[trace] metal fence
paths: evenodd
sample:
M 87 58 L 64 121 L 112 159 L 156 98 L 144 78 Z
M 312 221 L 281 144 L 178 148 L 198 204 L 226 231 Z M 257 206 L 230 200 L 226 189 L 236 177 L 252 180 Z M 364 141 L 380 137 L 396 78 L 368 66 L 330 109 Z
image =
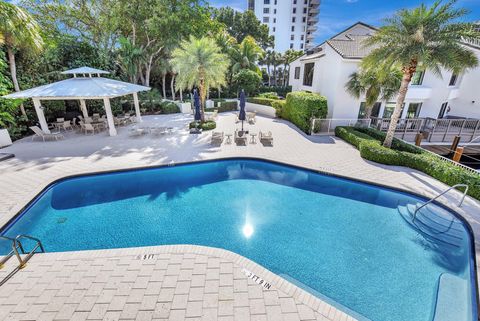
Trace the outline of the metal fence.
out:
M 338 126 L 363 127 L 370 127 L 371 119 L 325 119 L 313 118 L 311 125 L 311 135 L 330 135 L 334 134 L 335 128 Z

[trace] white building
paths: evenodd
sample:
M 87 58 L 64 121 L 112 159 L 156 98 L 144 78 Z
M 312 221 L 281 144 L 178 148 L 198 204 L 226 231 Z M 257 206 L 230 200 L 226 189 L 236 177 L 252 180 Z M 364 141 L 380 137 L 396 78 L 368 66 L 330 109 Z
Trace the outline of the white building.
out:
M 290 82 L 294 91 L 303 90 L 320 93 L 328 98 L 328 117 L 339 119 L 353 119 L 363 115 L 363 99 L 356 99 L 346 92 L 344 87 L 350 75 L 358 70 L 361 59 L 370 52 L 362 45 L 362 41 L 376 31 L 375 27 L 359 22 L 326 41 L 295 61 L 291 65 Z M 475 118 L 480 119 L 480 66 L 459 75 L 455 75 L 448 71 L 442 71 L 442 77 L 435 75 L 429 70 L 425 72 L 418 71 L 410 84 L 401 118 L 421 118 L 428 117 L 435 118 L 456 117 Z M 390 118 L 394 108 L 396 99 L 386 102 L 378 102 L 371 113 L 373 117 Z M 464 44 L 477 54 L 480 61 L 480 44 Z
M 248 8 L 253 11 L 258 19 L 269 27 L 269 34 L 275 37 L 274 50 L 278 52 L 284 52 L 289 49 L 302 50 L 307 50 L 313 48 L 314 33 L 317 29 L 320 0 L 248 0 Z

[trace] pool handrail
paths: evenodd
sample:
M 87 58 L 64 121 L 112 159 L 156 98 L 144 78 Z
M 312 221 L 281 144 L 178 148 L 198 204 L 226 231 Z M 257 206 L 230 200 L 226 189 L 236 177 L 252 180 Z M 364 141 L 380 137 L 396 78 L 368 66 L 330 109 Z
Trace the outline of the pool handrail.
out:
M 437 199 L 453 189 L 455 189 L 458 187 L 464 187 L 465 189 L 463 193 L 462 197 L 459 202 L 458 207 L 461 207 L 468 191 L 469 187 L 467 184 L 455 184 L 447 189 L 436 196 L 430 199 L 426 202 L 421 205 L 422 206 L 416 207 L 416 208 L 413 214 L 413 217 L 412 222 L 414 222 L 416 217 L 417 212 L 422 208 L 433 202 Z

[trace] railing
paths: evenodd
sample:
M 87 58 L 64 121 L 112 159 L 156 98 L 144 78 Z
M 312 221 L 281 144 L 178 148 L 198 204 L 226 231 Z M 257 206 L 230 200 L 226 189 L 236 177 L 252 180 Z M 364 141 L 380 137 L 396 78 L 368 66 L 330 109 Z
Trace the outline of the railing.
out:
M 450 187 L 446 190 L 434 197 L 429 200 L 420 206 L 416 208 L 413 214 L 413 217 L 412 222 L 414 222 L 416 217 L 417 212 L 422 208 L 431 203 L 451 190 L 456 188 L 459 187 L 464 187 L 465 189 L 462 197 L 457 207 L 461 207 L 468 191 L 468 185 L 464 184 L 457 184 Z
M 416 134 L 422 132 L 427 140 L 430 142 L 449 142 L 453 140 L 454 136 L 460 136 L 462 142 L 469 142 L 475 138 L 480 132 L 480 120 L 476 119 L 445 119 L 423 118 L 413 118 L 409 119 L 399 119 L 395 133 L 395 137 L 408 141 L 414 141 Z M 371 126 L 383 131 L 387 131 L 389 127 L 391 120 L 390 118 L 378 118 L 372 117 Z
M 311 130 L 310 128 L 311 135 L 330 135 L 334 134 L 335 128 L 338 126 L 361 127 L 370 127 L 371 119 L 327 119 L 313 118 L 311 121 Z

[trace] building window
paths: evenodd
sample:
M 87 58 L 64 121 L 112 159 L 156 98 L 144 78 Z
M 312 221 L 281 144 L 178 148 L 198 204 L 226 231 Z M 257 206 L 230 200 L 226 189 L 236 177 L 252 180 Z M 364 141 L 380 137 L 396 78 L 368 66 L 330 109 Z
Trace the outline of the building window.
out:
M 381 103 L 382 102 L 376 102 L 372 108 L 371 115 L 371 117 L 378 117 L 380 111 Z M 366 107 L 365 109 L 366 104 L 365 102 L 361 102 L 359 111 L 358 116 L 359 119 L 364 119 L 366 115 Z
M 296 17 L 292 17 L 292 23 L 295 23 L 296 21 Z
M 304 14 L 308 13 L 307 12 L 307 8 L 304 8 L 303 11 Z
M 268 4 L 266 5 L 270 4 L 270 0 L 264 0 L 264 4 Z
M 301 39 L 303 42 L 304 38 L 304 35 L 301 35 Z
M 300 44 L 300 49 L 303 49 L 304 47 L 303 43 Z
M 273 32 L 277 31 L 276 30 L 276 27 L 273 27 Z
M 314 63 L 306 63 L 304 67 L 304 72 L 303 85 L 306 86 L 312 86 L 313 82 L 314 68 Z
M 278 13 L 277 12 L 277 9 L 274 9 L 274 14 Z
M 422 105 L 422 103 L 410 103 L 408 108 L 406 118 L 418 118 Z
M 293 14 L 297 13 L 296 12 L 296 8 L 293 8 Z
M 290 49 L 293 49 L 294 45 L 293 43 L 290 43 Z
M 295 31 L 295 27 L 293 25 L 291 28 L 292 33 L 293 32 Z
M 263 8 L 263 13 L 265 14 L 269 14 L 269 8 L 267 7 L 268 8 Z
M 308 2 L 308 0 L 304 0 L 304 1 L 305 6 Z
M 396 102 L 390 102 L 386 103 L 383 114 L 383 118 L 391 118 L 391 117 L 393 114 L 394 110 L 396 106 Z M 403 113 L 403 111 L 405 104 L 403 104 L 400 115 L 400 118 Z
M 277 0 L 275 0 L 274 3 L 276 6 L 277 4 Z
M 294 79 L 300 79 L 300 74 L 301 68 L 299 67 L 295 67 L 294 72 Z
M 441 118 L 444 118 L 445 114 L 447 111 L 448 106 L 448 102 L 446 102 L 442 104 L 438 116 L 439 120 Z
M 274 18 L 273 21 L 273 23 L 276 23 L 276 18 Z
M 263 17 L 263 23 L 268 23 L 269 21 L 269 17 Z
M 293 4 L 297 4 L 297 0 L 293 0 Z
M 302 20 L 303 23 L 307 22 L 306 21 L 306 17 L 303 17 Z
M 411 81 L 411 85 L 422 85 L 423 80 L 424 76 L 424 72 L 423 70 L 421 71 L 416 71 L 413 75 Z
M 449 86 L 455 86 L 457 82 L 458 78 L 458 75 L 454 74 L 452 74 L 452 75 L 449 82 Z

